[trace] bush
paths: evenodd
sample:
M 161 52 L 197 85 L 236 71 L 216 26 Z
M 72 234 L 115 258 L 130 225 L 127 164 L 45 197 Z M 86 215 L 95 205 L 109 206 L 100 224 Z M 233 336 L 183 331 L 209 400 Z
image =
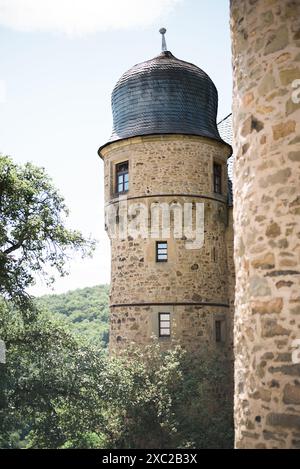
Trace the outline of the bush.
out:
M 232 446 L 232 408 L 228 382 L 229 378 L 228 367 L 215 356 L 191 356 L 178 346 L 164 353 L 157 342 L 144 348 L 130 347 L 119 356 L 107 357 L 102 351 L 70 332 L 66 324 L 52 318 L 45 312 L 21 312 L 4 303 L 0 303 L 0 330 L 7 347 L 7 364 L 1 368 L 0 411 L 0 447 L 62 448 L 227 448 Z

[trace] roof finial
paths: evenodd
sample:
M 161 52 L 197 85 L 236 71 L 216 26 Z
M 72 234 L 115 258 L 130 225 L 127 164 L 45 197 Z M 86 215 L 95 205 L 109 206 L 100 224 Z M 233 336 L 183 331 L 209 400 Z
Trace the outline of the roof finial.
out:
M 162 27 L 164 28 L 160 28 L 159 31 L 162 35 L 162 52 L 166 52 L 167 51 L 167 47 L 165 38 L 166 28 Z

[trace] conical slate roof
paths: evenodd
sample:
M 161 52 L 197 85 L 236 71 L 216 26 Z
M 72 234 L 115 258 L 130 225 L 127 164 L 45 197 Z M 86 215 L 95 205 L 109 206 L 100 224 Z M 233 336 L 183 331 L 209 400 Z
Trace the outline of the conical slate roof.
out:
M 123 75 L 116 84 L 112 93 L 113 131 L 108 142 L 99 149 L 112 142 L 131 137 L 155 134 L 182 134 L 203 136 L 222 141 L 217 128 L 216 121 L 218 102 L 217 90 L 213 82 L 205 72 L 193 64 L 178 59 L 168 51 L 163 51 L 157 57 L 134 66 Z

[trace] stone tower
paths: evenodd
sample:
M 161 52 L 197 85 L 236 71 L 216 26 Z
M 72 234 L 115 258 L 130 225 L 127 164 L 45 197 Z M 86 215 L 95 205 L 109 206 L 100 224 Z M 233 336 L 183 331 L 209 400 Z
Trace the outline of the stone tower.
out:
M 300 0 L 231 0 L 231 26 L 233 55 L 234 93 L 233 113 L 234 119 L 234 191 L 235 255 L 237 277 L 236 288 L 235 333 L 235 410 L 236 444 L 237 448 L 300 448 L 300 208 Z
M 218 98 L 215 86 L 207 74 L 195 65 L 178 59 L 166 50 L 163 28 L 163 51 L 155 58 L 134 66 L 119 79 L 112 93 L 113 132 L 109 141 L 99 148 L 99 154 L 104 161 L 105 199 L 108 232 L 111 239 L 112 262 L 110 306 L 110 348 L 115 351 L 129 343 L 148 344 L 155 335 L 162 345 L 168 347 L 175 340 L 191 351 L 213 347 L 229 357 L 232 349 L 232 322 L 234 282 L 231 200 L 227 177 L 227 160 L 231 153 L 231 147 L 221 139 L 216 123 Z M 192 240 L 184 230 L 180 233 L 184 218 L 184 207 L 190 207 L 195 228 L 198 214 L 202 221 L 203 243 L 191 245 Z M 124 231 L 125 224 L 135 223 L 141 213 L 148 217 L 139 236 Z M 162 207 L 170 209 L 170 234 L 163 231 Z M 116 223 L 112 230 L 112 219 Z

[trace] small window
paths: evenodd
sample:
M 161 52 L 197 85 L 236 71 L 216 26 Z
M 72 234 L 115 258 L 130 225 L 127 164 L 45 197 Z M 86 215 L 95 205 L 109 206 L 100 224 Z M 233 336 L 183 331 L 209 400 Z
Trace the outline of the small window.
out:
M 160 241 L 156 243 L 156 261 L 159 262 L 167 262 L 168 258 L 168 247 L 167 242 L 163 241 Z
M 123 193 L 128 191 L 129 187 L 129 178 L 128 165 L 128 161 L 127 161 L 116 165 L 116 192 L 119 193 Z
M 159 337 L 170 337 L 170 313 L 159 313 Z
M 216 342 L 221 342 L 222 340 L 222 333 L 221 335 L 222 329 L 222 324 L 220 320 L 217 320 L 215 323 L 215 330 L 216 338 Z
M 213 176 L 214 192 L 220 194 L 222 194 L 222 167 L 220 164 L 216 163 L 214 163 L 213 168 Z
M 212 256 L 213 262 L 216 262 L 216 249 L 214 246 L 212 249 Z
M 215 323 L 215 340 L 217 343 L 221 343 L 225 342 L 225 320 L 216 320 Z

